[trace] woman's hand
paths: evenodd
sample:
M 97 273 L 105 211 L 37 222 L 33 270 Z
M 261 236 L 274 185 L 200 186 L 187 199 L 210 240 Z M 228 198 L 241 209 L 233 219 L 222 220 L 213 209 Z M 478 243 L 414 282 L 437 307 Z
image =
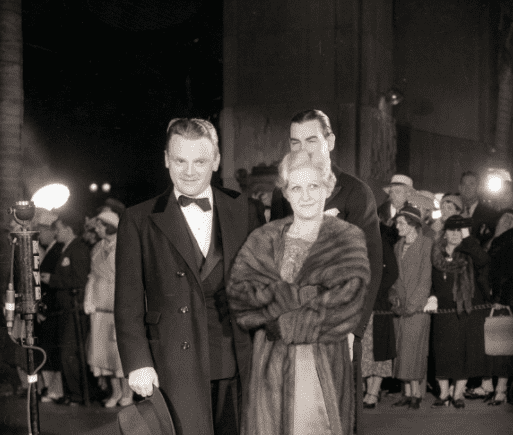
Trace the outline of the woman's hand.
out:
M 95 307 L 92 303 L 88 301 L 84 301 L 84 313 L 89 315 L 90 314 L 95 313 Z
M 498 310 L 507 309 L 510 307 L 507 305 L 503 305 L 498 303 L 494 303 L 492 306 L 493 309 Z
M 398 316 L 402 316 L 404 313 L 404 307 L 402 307 L 400 302 L 399 298 L 395 297 L 396 298 L 391 298 L 390 301 L 392 305 L 391 307 L 391 311 Z
M 438 306 L 437 297 L 435 296 L 430 296 L 427 301 L 427 303 L 424 307 L 423 311 L 428 313 L 435 312 L 438 310 Z

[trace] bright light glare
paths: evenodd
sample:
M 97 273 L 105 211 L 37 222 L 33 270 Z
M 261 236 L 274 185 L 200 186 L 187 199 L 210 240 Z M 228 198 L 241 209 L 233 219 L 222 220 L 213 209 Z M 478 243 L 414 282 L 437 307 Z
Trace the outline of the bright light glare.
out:
M 441 210 L 434 210 L 432 213 L 432 218 L 435 220 L 441 218 Z
M 488 189 L 493 192 L 498 192 L 502 187 L 502 180 L 500 177 L 496 176 L 490 176 L 488 180 Z
M 69 189 L 65 186 L 61 184 L 52 184 L 44 187 L 40 189 L 33 195 L 32 200 L 36 207 L 43 208 L 50 210 L 58 208 L 64 205 L 67 201 L 70 195 Z
M 109 192 L 111 189 L 111 185 L 109 183 L 106 183 L 102 184 L 102 191 L 105 192 Z
M 98 189 L 98 185 L 96 183 L 92 183 L 89 187 L 89 190 L 92 192 L 96 192 Z

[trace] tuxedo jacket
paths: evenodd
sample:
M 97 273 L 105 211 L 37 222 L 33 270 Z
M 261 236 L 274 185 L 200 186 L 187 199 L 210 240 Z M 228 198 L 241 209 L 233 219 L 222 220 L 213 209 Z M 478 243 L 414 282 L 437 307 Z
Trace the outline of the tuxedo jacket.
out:
M 178 434 L 191 435 L 201 434 L 213 435 L 211 399 L 208 316 L 202 278 L 185 218 L 176 199 L 172 184 L 164 194 L 127 209 L 120 219 L 116 251 L 115 318 L 117 341 L 123 368 L 126 375 L 139 368 L 154 367 L 158 375 L 161 389 L 170 409 Z M 256 208 L 246 197 L 228 189 L 213 187 L 213 196 L 221 235 L 224 276 L 227 283 L 234 258 L 250 232 L 259 225 Z M 249 334 L 241 330 L 234 321 L 229 321 L 232 329 L 238 371 L 242 387 L 242 406 L 245 405 L 251 360 L 252 346 Z
M 375 199 L 369 186 L 357 178 L 343 172 L 333 164 L 332 170 L 337 180 L 334 190 L 326 201 L 325 211 L 336 207 L 339 211 L 338 217 L 357 226 L 364 231 L 365 235 L 371 271 L 371 281 L 362 316 L 360 323 L 354 332 L 355 336 L 362 338 L 369 320 L 380 285 L 382 272 L 382 245 Z M 274 189 L 271 210 L 271 220 L 279 219 L 292 214 L 292 210 L 289 203 L 284 197 L 280 189 Z

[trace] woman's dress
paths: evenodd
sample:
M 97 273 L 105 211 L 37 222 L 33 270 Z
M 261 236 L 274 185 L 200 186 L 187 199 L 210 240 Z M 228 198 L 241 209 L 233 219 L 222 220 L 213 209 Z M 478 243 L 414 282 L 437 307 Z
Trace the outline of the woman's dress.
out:
M 306 344 L 304 345 L 296 345 L 295 370 L 294 415 L 294 435 L 306 435 L 327 434 L 331 433 L 326 407 L 315 363 L 312 345 Z M 299 272 L 308 254 L 309 249 L 313 243 L 286 235 L 284 255 L 282 262 L 281 274 L 282 280 L 292 283 Z
M 123 377 L 123 372 L 117 345 L 115 333 L 114 314 L 115 264 L 115 254 L 116 238 L 109 243 L 104 239 L 95 245 L 92 252 L 91 265 L 91 270 L 85 292 L 85 300 L 91 303 L 97 310 L 90 315 L 91 324 L 90 331 L 90 338 L 88 346 L 88 361 L 94 376 L 108 376 Z
M 469 315 L 465 310 L 459 316 L 456 311 L 456 303 L 453 296 L 453 289 L 454 277 L 453 273 L 445 273 L 433 266 L 432 277 L 433 282 L 432 295 L 437 297 L 439 310 L 450 309 L 455 311 L 433 315 L 432 338 L 433 359 L 435 368 L 435 376 L 440 379 L 446 379 L 461 380 L 476 377 L 489 376 L 490 363 L 485 354 L 484 345 L 484 320 L 490 311 L 484 310 L 472 310 Z M 474 264 L 475 289 L 472 301 L 473 306 L 487 302 L 485 292 L 478 284 L 478 266 L 483 265 L 487 262 L 487 256 L 476 239 L 469 237 L 462 241 L 458 249 L 472 257 Z

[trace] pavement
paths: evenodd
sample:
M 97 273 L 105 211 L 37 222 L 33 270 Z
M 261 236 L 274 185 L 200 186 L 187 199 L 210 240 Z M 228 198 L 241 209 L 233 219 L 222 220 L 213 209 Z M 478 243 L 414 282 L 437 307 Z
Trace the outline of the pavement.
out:
M 365 410 L 364 421 L 364 435 L 439 435 L 443 434 L 458 435 L 513 435 L 513 405 L 506 403 L 497 407 L 488 406 L 480 401 L 466 401 L 466 407 L 461 410 L 452 407 L 441 409 L 431 409 L 430 406 L 436 398 L 428 393 L 419 410 L 415 411 L 402 408 L 392 408 L 391 405 L 398 399 L 398 395 L 385 396 L 375 410 Z M 39 403 L 40 423 L 40 435 L 117 435 L 117 413 L 121 408 L 105 409 L 96 401 L 89 407 L 71 407 L 47 403 Z M 26 400 L 16 396 L 0 397 L 0 435 L 28 435 Z

